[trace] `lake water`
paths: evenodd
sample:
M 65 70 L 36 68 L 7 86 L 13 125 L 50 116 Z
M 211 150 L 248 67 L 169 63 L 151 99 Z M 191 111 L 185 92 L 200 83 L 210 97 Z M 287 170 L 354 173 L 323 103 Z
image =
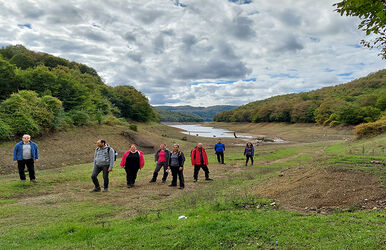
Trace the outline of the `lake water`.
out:
M 195 136 L 208 137 L 233 138 L 234 138 L 234 131 L 230 131 L 230 130 L 211 127 L 203 126 L 199 124 L 166 124 L 169 126 L 178 128 L 186 131 L 182 132 L 182 133 L 191 135 Z M 240 138 L 252 138 L 252 136 L 250 135 L 241 134 L 237 133 L 237 137 Z

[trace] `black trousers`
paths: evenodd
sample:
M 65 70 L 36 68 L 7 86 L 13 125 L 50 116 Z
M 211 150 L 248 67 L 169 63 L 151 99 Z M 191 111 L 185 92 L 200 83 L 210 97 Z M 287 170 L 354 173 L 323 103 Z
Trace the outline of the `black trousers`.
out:
M 25 167 L 26 165 L 29 173 L 29 176 L 30 180 L 34 180 L 35 178 L 34 161 L 33 159 L 30 159 L 26 160 L 22 160 L 18 161 L 18 167 L 19 175 L 21 180 L 26 180 L 25 169 Z
M 168 167 L 166 162 L 157 162 L 156 167 L 154 171 L 152 181 L 156 181 L 158 174 L 158 172 L 161 170 L 162 166 L 164 170 L 163 174 L 162 181 L 166 181 L 168 175 L 167 168 Z
M 209 177 L 209 170 L 207 166 L 208 165 L 194 165 L 194 174 L 193 178 L 197 180 L 198 178 L 198 174 L 200 169 L 202 168 L 205 173 L 205 178 L 208 179 Z
M 183 170 L 180 171 L 178 166 L 176 167 L 171 166 L 172 178 L 173 176 L 171 185 L 176 186 L 177 184 L 177 176 L 178 176 L 180 184 L 180 187 L 184 187 L 184 181 Z
M 250 157 L 251 160 L 252 165 L 253 163 L 253 156 L 251 155 L 246 155 L 246 163 L 245 164 L 247 165 Z
M 109 170 L 109 165 L 105 165 L 107 166 L 95 166 L 93 170 L 92 175 L 91 177 L 93 182 L 95 186 L 95 188 L 100 188 L 99 182 L 97 177 L 99 174 L 99 173 L 103 171 L 104 187 L 104 188 L 108 188 L 109 182 L 109 175 L 108 168 Z
M 224 164 L 224 152 L 216 152 L 217 156 L 218 163 L 220 163 Z M 221 161 L 220 159 L 221 157 Z
M 125 166 L 126 175 L 127 185 L 129 186 L 134 185 L 137 177 L 137 175 L 139 168 L 137 167 L 131 167 Z

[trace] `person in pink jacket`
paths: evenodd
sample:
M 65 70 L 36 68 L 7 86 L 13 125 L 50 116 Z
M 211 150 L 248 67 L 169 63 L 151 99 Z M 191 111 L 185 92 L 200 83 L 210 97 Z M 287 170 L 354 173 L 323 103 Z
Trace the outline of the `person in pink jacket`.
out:
M 127 188 L 129 188 L 133 187 L 136 179 L 138 170 L 142 168 L 144 166 L 145 162 L 143 155 L 143 152 L 137 150 L 136 145 L 132 144 L 129 151 L 125 152 L 123 156 L 121 161 L 120 166 L 124 168 L 126 172 Z

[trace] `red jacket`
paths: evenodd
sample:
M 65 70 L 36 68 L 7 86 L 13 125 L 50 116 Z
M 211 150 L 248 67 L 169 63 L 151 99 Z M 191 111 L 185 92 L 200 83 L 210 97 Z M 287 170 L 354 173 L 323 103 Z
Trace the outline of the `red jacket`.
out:
M 125 166 L 126 160 L 127 157 L 130 152 L 130 150 L 126 152 L 125 152 L 121 160 L 120 166 L 123 167 Z M 143 168 L 144 164 L 145 166 L 145 161 L 143 156 L 143 152 L 138 150 L 138 152 L 140 156 L 140 169 Z
M 192 150 L 191 155 L 191 161 L 192 165 L 202 165 L 201 162 L 201 155 L 199 150 L 197 146 Z M 204 162 L 204 165 L 208 165 L 208 158 L 204 148 L 202 148 L 202 154 Z

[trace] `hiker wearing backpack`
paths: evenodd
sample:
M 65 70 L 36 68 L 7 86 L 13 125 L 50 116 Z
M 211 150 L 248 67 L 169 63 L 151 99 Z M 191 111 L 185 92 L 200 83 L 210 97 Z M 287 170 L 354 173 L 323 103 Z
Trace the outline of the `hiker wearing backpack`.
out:
M 140 169 L 144 166 L 145 162 L 143 155 L 143 152 L 137 150 L 136 146 L 137 145 L 133 144 L 130 146 L 130 150 L 125 153 L 122 158 L 120 165 L 122 167 L 125 169 L 126 173 L 127 188 L 131 188 L 134 186 L 138 171 Z
M 93 168 L 93 172 L 92 173 L 91 178 L 95 186 L 93 190 L 90 191 L 93 192 L 100 192 L 101 190 L 98 179 L 97 177 L 100 172 L 103 172 L 104 186 L 103 192 L 108 192 L 109 176 L 109 172 L 111 172 L 113 168 L 116 157 L 114 149 L 112 149 L 108 144 L 107 145 L 105 140 L 102 139 L 97 141 L 97 147 L 94 154 Z
M 156 166 L 153 175 L 152 179 L 149 182 L 151 183 L 156 181 L 158 174 L 158 173 L 161 169 L 163 166 L 164 171 L 162 179 L 162 181 L 163 185 L 166 181 L 168 174 L 167 170 L 169 159 L 170 154 L 169 150 L 166 149 L 166 145 L 165 143 L 161 143 L 160 145 L 160 149 L 155 153 L 155 160 Z
M 247 166 L 249 159 L 250 157 L 251 161 L 251 166 L 253 166 L 253 161 L 254 151 L 254 147 L 252 143 L 250 142 L 248 142 L 246 146 L 244 152 L 245 157 L 246 155 L 246 161 L 245 166 Z
M 209 177 L 209 170 L 207 166 L 208 164 L 208 158 L 204 148 L 203 147 L 202 143 L 199 143 L 191 152 L 191 163 L 193 167 L 194 165 L 194 174 L 193 179 L 194 177 L 194 182 L 197 182 L 198 178 L 198 174 L 200 169 L 202 168 L 205 173 L 205 179 L 211 181 L 213 180 L 210 178 Z
M 179 146 L 178 144 L 174 144 L 172 152 L 170 152 L 170 155 L 168 165 L 168 169 L 170 169 L 173 177 L 172 182 L 169 186 L 172 187 L 177 186 L 177 174 L 179 178 L 179 182 L 180 186 L 179 189 L 184 189 L 184 181 L 183 170 L 185 159 L 184 155 L 182 151 L 180 151 Z

